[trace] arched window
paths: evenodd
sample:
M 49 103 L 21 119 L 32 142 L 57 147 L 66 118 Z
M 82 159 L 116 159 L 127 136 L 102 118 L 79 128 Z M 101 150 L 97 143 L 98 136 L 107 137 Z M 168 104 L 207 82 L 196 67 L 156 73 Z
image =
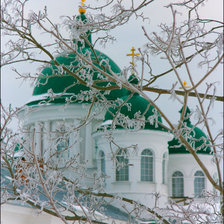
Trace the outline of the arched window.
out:
M 162 183 L 165 184 L 166 182 L 166 167 L 167 153 L 165 153 L 163 154 L 162 167 Z
M 101 150 L 99 153 L 100 166 L 100 170 L 101 174 L 105 174 L 105 155 L 103 151 Z
M 172 178 L 172 196 L 175 197 L 183 197 L 184 195 L 184 177 L 182 173 L 183 172 L 177 171 L 173 173 Z
M 194 175 L 194 193 L 195 197 L 202 197 L 202 192 L 205 188 L 205 177 L 203 172 L 201 171 L 196 171 Z
M 59 138 L 57 141 L 57 158 L 64 158 L 64 159 L 66 158 L 65 156 L 67 153 L 67 157 L 68 159 L 69 157 L 69 139 Z
M 117 153 L 116 160 L 116 181 L 128 181 L 129 179 L 129 170 L 128 161 L 129 163 L 126 150 L 121 150 Z
M 147 149 L 146 149 L 142 151 L 141 156 L 141 181 L 153 181 L 153 154 L 151 150 Z
M 67 129 L 65 125 L 61 123 L 57 123 L 58 126 L 55 131 L 56 149 L 56 157 L 59 159 L 67 159 L 71 156 L 70 155 L 69 148 L 70 150 L 69 143 L 69 134 Z

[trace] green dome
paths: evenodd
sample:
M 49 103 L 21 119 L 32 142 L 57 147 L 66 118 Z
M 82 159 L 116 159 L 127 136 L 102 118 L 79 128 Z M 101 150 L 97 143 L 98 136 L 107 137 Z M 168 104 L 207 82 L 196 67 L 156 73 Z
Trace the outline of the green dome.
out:
M 193 125 L 192 125 L 189 117 L 190 113 L 190 109 L 187 107 L 185 114 L 185 118 L 183 121 L 183 127 L 188 128 L 188 134 L 186 130 L 183 134 L 185 137 L 187 134 L 187 141 L 193 148 L 193 149 L 197 150 L 197 153 L 202 154 L 211 154 L 211 148 L 207 145 L 209 145 L 209 142 L 205 134 L 202 130 L 197 127 L 193 127 Z M 169 155 L 170 154 L 182 154 L 189 153 L 189 152 L 185 147 L 184 145 L 180 143 L 178 139 L 174 137 L 171 141 L 168 142 Z M 182 113 L 183 108 L 178 112 Z
M 31 101 L 26 105 L 32 105 L 37 104 L 45 100 L 50 99 L 49 91 L 57 95 L 49 102 L 54 103 L 66 103 L 66 98 L 70 98 L 76 102 L 91 102 L 91 96 L 89 87 L 81 83 L 74 77 L 68 72 L 63 71 L 63 73 L 59 70 L 63 69 L 59 66 L 62 65 L 72 72 L 79 76 L 83 80 L 89 84 L 93 83 L 95 81 L 102 81 L 95 84 L 100 87 L 104 87 L 116 85 L 114 82 L 109 81 L 100 73 L 95 69 L 91 67 L 86 63 L 79 59 L 77 55 L 73 53 L 69 53 L 67 54 L 58 56 L 55 60 L 60 65 L 56 66 L 52 60 L 51 64 L 44 68 L 39 76 L 37 80 L 36 85 L 33 91 L 33 97 Z M 87 43 L 83 43 L 80 41 L 77 42 L 78 47 L 77 52 L 83 56 L 89 61 L 91 61 L 97 67 L 106 72 L 110 73 L 110 70 L 118 75 L 121 75 L 121 71 L 114 61 L 108 57 L 108 56 L 97 50 L 92 50 Z M 114 100 L 127 94 L 129 92 L 125 89 L 116 89 L 109 92 L 100 91 L 99 95 L 103 93 L 108 100 Z M 86 18 L 84 14 L 82 14 L 76 18 L 78 18 L 85 22 Z M 89 31 L 86 34 L 88 38 L 89 43 L 91 43 L 91 35 Z M 85 92 L 86 97 L 81 93 Z
M 139 125 L 138 118 L 141 122 L 142 120 L 140 129 L 141 128 L 155 130 L 159 130 L 166 131 L 161 125 L 157 123 L 155 118 L 157 117 L 157 120 L 161 123 L 162 123 L 162 119 L 160 115 L 150 103 L 145 99 L 135 92 L 132 97 L 129 99 L 130 95 L 122 97 L 121 99 L 124 103 L 127 99 L 127 103 L 120 108 L 120 110 L 119 110 L 117 105 L 113 107 L 110 107 L 105 115 L 105 119 L 104 122 L 110 121 L 116 119 L 116 128 L 133 128 L 135 124 L 136 125 Z M 128 125 L 123 121 L 128 121 L 129 119 L 130 125 Z M 119 111 L 120 115 L 118 117 L 116 116 Z
M 92 101 L 87 98 L 82 100 L 78 98 L 82 96 L 82 92 L 86 92 L 90 90 L 90 88 L 82 84 L 74 77 L 70 74 L 66 72 L 67 73 L 60 74 L 58 66 L 55 66 L 52 62 L 52 65 L 43 69 L 37 81 L 37 85 L 35 87 L 33 92 L 33 96 L 43 96 L 43 95 L 47 97 L 49 90 L 52 90 L 52 92 L 59 95 L 59 97 L 54 99 L 53 103 L 60 103 L 65 102 L 65 98 L 71 96 L 79 101 Z M 64 66 L 74 73 L 78 71 L 78 76 L 87 82 L 87 83 L 92 82 L 99 80 L 107 80 L 101 74 L 92 68 L 88 68 L 88 65 L 83 65 L 84 69 L 81 66 L 77 55 L 73 54 L 69 54 L 65 56 L 60 56 L 55 59 L 59 64 Z M 101 52 L 95 49 L 95 53 L 99 61 L 107 60 L 112 71 L 117 74 L 121 74 L 120 68 L 107 56 Z M 116 90 L 111 90 L 109 94 L 105 93 L 105 97 L 109 100 L 114 100 L 127 94 L 129 92 L 125 89 L 114 89 Z M 87 48 L 77 50 L 82 52 L 82 54 L 89 53 L 92 61 L 96 60 L 93 52 L 88 48 Z M 100 87 L 103 87 L 116 85 L 115 83 L 108 81 L 103 81 L 95 84 Z M 43 98 L 39 99 L 36 97 L 38 99 L 27 104 L 30 105 L 37 104 L 43 100 Z M 100 67 L 99 63 L 94 62 L 93 64 L 98 67 Z M 84 75 L 91 74 L 91 80 Z M 104 67 L 105 72 L 109 72 L 109 68 Z M 103 93 L 103 91 L 100 92 Z

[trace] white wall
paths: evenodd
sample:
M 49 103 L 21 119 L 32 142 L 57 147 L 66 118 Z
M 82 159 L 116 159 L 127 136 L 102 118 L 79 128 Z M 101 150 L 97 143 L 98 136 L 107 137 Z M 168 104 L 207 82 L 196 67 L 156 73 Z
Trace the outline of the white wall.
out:
M 90 114 L 89 113 L 90 104 L 48 104 L 44 105 L 36 105 L 28 107 L 26 105 L 19 113 L 19 117 L 25 127 L 31 131 L 35 128 L 35 151 L 36 155 L 41 155 L 41 151 L 43 151 L 45 161 L 49 157 L 51 149 L 51 155 L 56 150 L 55 145 L 55 141 L 52 141 L 52 137 L 56 129 L 57 123 L 61 122 L 74 128 L 70 135 L 69 142 L 69 153 L 70 157 L 77 155 L 79 155 L 79 160 L 78 162 L 86 164 L 86 170 L 88 178 L 87 177 L 85 181 L 82 177 L 83 184 L 85 182 L 91 185 L 92 183 L 93 172 L 95 172 L 95 144 L 92 138 L 92 132 L 96 131 L 98 125 L 102 122 L 104 115 L 99 109 L 93 107 Z M 74 168 L 78 164 L 76 163 L 74 167 L 72 165 L 66 170 L 64 171 L 66 175 L 71 178 L 74 177 Z M 61 167 L 64 167 L 65 162 L 57 160 L 55 164 L 57 164 Z M 30 146 L 32 139 L 32 133 L 26 136 L 30 141 Z M 88 114 L 90 119 L 86 122 L 85 121 Z M 91 115 L 96 112 L 96 116 Z M 66 159 L 68 159 L 65 154 Z
M 162 164 L 163 154 L 168 152 L 168 141 L 172 138 L 171 134 L 165 132 L 149 130 L 141 130 L 136 132 L 124 130 L 114 130 L 113 135 L 113 139 L 115 143 L 121 147 L 128 147 L 132 145 L 137 145 L 137 151 L 133 148 L 128 148 L 129 162 L 129 181 L 116 181 L 115 173 L 116 173 L 115 156 L 118 149 L 113 143 L 111 149 L 109 143 L 103 132 L 99 132 L 94 135 L 98 148 L 98 153 L 101 149 L 105 153 L 106 167 L 106 191 L 114 194 L 119 193 L 144 204 L 148 206 L 152 205 L 154 203 L 153 196 L 155 192 L 159 192 L 161 195 L 161 199 L 163 207 L 167 201 L 168 197 L 168 192 L 167 185 L 162 183 Z M 154 177 L 152 182 L 144 181 L 140 181 L 140 173 L 141 165 L 140 167 L 141 152 L 145 149 L 152 149 L 154 156 Z
M 191 154 L 172 154 L 170 155 L 169 156 L 168 173 L 169 181 L 169 195 L 172 196 L 172 174 L 176 171 L 180 171 L 183 173 L 184 177 L 184 196 L 189 197 L 194 197 L 194 175 L 197 170 L 201 170 L 201 169 Z M 212 177 L 215 174 L 216 170 L 213 162 L 212 161 L 212 155 L 202 154 L 198 154 L 198 155 L 201 160 L 206 166 Z M 206 177 L 205 184 L 205 190 L 209 191 L 213 191 L 213 188 L 210 182 L 209 182 Z
M 61 224 L 63 223 L 60 219 L 43 212 L 39 212 L 38 210 L 31 208 L 20 206 L 9 204 L 8 203 L 1 206 L 1 224 L 48 224 Z
M 46 212 L 41 212 L 37 209 L 7 203 L 8 204 L 3 204 L 1 207 L 1 224 L 62 224 L 64 223 L 61 219 L 49 214 L 45 213 Z M 115 223 L 114 219 L 107 217 L 100 213 L 95 213 L 94 215 L 94 219 L 110 224 Z M 128 223 L 125 221 L 120 220 L 116 220 L 115 219 L 116 223 L 123 224 Z M 81 216 L 84 214 L 81 212 L 77 212 L 76 211 L 77 215 Z M 81 223 L 77 221 L 76 222 L 70 221 L 69 221 L 67 222 L 70 223 Z M 65 215 L 74 215 L 68 213 Z

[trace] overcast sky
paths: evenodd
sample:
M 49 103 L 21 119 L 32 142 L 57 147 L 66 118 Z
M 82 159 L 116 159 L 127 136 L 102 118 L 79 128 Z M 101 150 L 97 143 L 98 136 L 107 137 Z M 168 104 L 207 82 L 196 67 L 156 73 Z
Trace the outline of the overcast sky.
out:
M 98 47 L 96 48 L 105 53 L 113 59 L 121 69 L 122 68 L 129 66 L 130 57 L 129 59 L 125 54 L 129 53 L 132 46 L 136 48 L 143 46 L 146 42 L 146 40 L 143 34 L 141 26 L 144 25 L 149 33 L 158 30 L 157 26 L 162 22 L 168 22 L 171 18 L 170 10 L 160 5 L 166 1 L 156 0 L 152 4 L 148 6 L 146 12 L 150 20 L 143 23 L 134 19 L 124 26 L 112 31 L 111 34 L 115 36 L 117 40 L 115 43 L 109 45 L 105 48 Z M 31 83 L 27 80 L 25 81 L 16 79 L 16 75 L 11 70 L 11 68 L 16 66 L 10 66 L 2 68 L 1 89 L 1 93 L 3 105 L 11 104 L 14 106 L 19 107 L 25 104 L 31 96 L 33 87 Z M 49 0 L 29 0 L 28 11 L 33 10 L 36 12 L 43 9 L 46 4 L 49 16 L 52 21 L 58 22 L 61 20 L 60 16 L 65 15 L 71 16 L 78 13 L 78 6 L 81 2 L 78 0 L 65 0 L 61 1 Z M 202 9 L 201 15 L 207 18 L 214 18 L 222 20 L 223 11 L 222 13 L 222 0 L 209 0 L 207 6 Z M 180 105 L 176 102 L 173 106 L 171 101 L 169 106 L 167 106 L 167 101 L 162 101 L 158 103 L 163 107 L 166 108 L 167 112 L 171 114 L 172 121 L 178 120 L 176 117 L 180 115 L 176 111 L 180 109 Z M 15 67 L 21 71 L 35 73 L 37 72 L 38 66 L 23 63 Z M 218 95 L 222 95 L 222 66 L 220 66 L 215 72 L 215 79 L 220 83 L 218 86 Z M 219 116 L 221 121 L 222 103 L 215 103 L 214 116 Z M 162 83 L 163 88 L 171 88 L 172 80 L 170 82 Z M 159 62 L 155 61 L 155 64 L 158 63 L 158 71 L 163 68 L 164 65 Z M 216 127 L 214 127 L 216 131 L 222 127 L 222 124 L 216 124 Z M 4 38 L 3 36 L 2 49 L 4 49 Z M 207 81 L 214 81 L 214 76 L 213 78 Z

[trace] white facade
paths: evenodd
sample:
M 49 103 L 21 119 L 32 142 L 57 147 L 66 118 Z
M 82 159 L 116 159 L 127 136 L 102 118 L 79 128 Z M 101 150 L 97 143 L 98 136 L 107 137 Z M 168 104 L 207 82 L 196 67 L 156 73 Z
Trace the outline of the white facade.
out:
M 123 148 L 127 148 L 128 160 L 128 181 L 120 181 L 116 179 L 116 160 L 115 158 L 118 150 L 115 144 L 111 149 L 108 139 L 104 137 L 104 132 L 98 132 L 93 135 L 96 140 L 98 156 L 99 158 L 99 152 L 103 151 L 105 155 L 105 174 L 106 172 L 105 187 L 107 192 L 114 194 L 120 193 L 120 194 L 140 202 L 148 206 L 152 206 L 153 200 L 152 200 L 154 192 L 159 192 L 162 198 L 161 200 L 161 204 L 165 205 L 167 201 L 168 197 L 168 193 L 167 182 L 163 183 L 162 176 L 162 163 L 164 154 L 168 155 L 168 141 L 172 139 L 172 135 L 168 133 L 159 131 L 145 130 L 136 131 L 115 130 L 113 133 L 114 140 L 119 147 Z M 147 181 L 141 180 L 141 153 L 146 149 L 151 150 L 152 154 L 152 179 Z M 168 157 L 166 161 L 166 165 L 167 167 Z M 98 173 L 100 170 L 98 167 Z
M 187 197 L 191 198 L 195 197 L 195 192 L 194 185 L 195 173 L 202 170 L 191 154 L 174 154 L 169 156 L 168 175 L 168 179 L 169 177 L 168 183 L 169 195 L 172 196 L 172 176 L 174 172 L 179 171 L 183 173 L 184 187 L 184 196 Z M 206 167 L 212 175 L 212 176 L 216 176 L 215 169 L 216 171 L 215 166 L 213 162 L 212 161 L 212 156 L 210 155 L 204 154 L 200 154 L 199 157 L 203 164 L 206 164 Z M 205 177 L 205 190 L 208 191 L 212 192 L 214 190 L 212 184 Z
M 19 115 L 25 127 L 29 132 L 25 138 L 31 140 L 27 146 L 29 148 L 32 141 L 32 136 L 34 136 L 35 146 L 34 150 L 37 155 L 44 160 L 49 157 L 49 153 L 56 150 L 54 136 L 59 132 L 58 128 L 58 124 L 62 124 L 66 127 L 70 127 L 68 138 L 69 149 L 63 154 L 63 158 L 55 156 L 54 161 L 57 166 L 64 166 L 69 159 L 77 155 L 77 163 L 84 164 L 86 175 L 86 179 L 80 178 L 80 183 L 84 186 L 90 187 L 93 183 L 93 174 L 97 173 L 98 177 L 103 175 L 102 182 L 105 191 L 109 193 L 133 199 L 149 207 L 154 205 L 155 201 L 155 193 L 159 193 L 160 197 L 157 206 L 164 207 L 169 203 L 169 198 L 173 196 L 173 174 L 177 171 L 183 173 L 183 193 L 182 198 L 191 198 L 195 196 L 195 173 L 202 170 L 190 154 L 169 154 L 168 147 L 168 143 L 173 137 L 171 133 L 157 130 L 145 130 L 134 131 L 122 129 L 115 129 L 111 136 L 109 130 L 103 131 L 102 125 L 105 112 L 98 113 L 100 108 L 95 109 L 90 113 L 88 122 L 83 126 L 85 120 L 89 113 L 90 104 L 72 104 L 68 105 L 58 104 L 53 105 L 31 106 L 20 111 Z M 7 204 L 2 207 L 2 224 L 14 224 L 16 219 L 16 224 L 30 224 L 33 217 L 36 221 L 34 223 L 58 224 L 62 221 L 45 213 L 39 213 L 34 209 L 16 205 Z M 215 168 L 211 160 L 213 155 L 204 154 L 200 154 L 199 157 L 204 163 L 209 171 L 215 175 Z M 74 172 L 75 166 L 74 164 L 64 169 L 64 174 L 71 179 L 79 177 L 79 172 Z M 117 160 L 119 151 L 126 149 L 127 155 L 123 158 L 128 160 L 127 164 L 123 164 L 119 169 Z M 150 161 L 151 172 L 151 177 L 145 180 L 142 176 L 150 173 L 144 171 L 144 164 Z M 204 189 L 207 191 L 213 191 L 212 186 L 204 175 Z M 112 223 L 114 220 L 107 217 L 102 217 L 108 223 Z M 122 176 L 125 165 L 128 171 L 127 176 Z M 114 144 L 109 144 L 112 138 Z M 144 152 L 150 152 L 151 154 L 144 154 Z M 126 223 L 120 220 L 118 223 Z M 98 217 L 101 219 L 102 214 Z
M 85 164 L 87 177 L 82 183 L 88 186 L 92 186 L 92 174 L 97 172 L 99 177 L 102 173 L 101 160 L 101 152 L 105 155 L 104 174 L 105 178 L 104 183 L 105 191 L 114 194 L 121 193 L 129 198 L 134 199 L 150 207 L 151 196 L 156 192 L 161 194 L 161 204 L 165 205 L 169 197 L 174 196 L 172 192 L 172 176 L 176 171 L 180 171 L 183 175 L 183 179 L 184 197 L 194 197 L 194 176 L 197 171 L 201 171 L 201 169 L 191 154 L 169 154 L 168 147 L 168 143 L 173 137 L 171 133 L 157 130 L 143 130 L 135 131 L 120 129 L 113 130 L 112 136 L 115 144 L 109 144 L 111 139 L 109 136 L 110 132 L 105 132 L 97 128 L 101 127 L 104 117 L 104 112 L 99 113 L 91 118 L 87 124 L 83 125 L 89 111 L 90 104 L 72 104 L 70 105 L 56 104 L 54 105 L 34 106 L 28 109 L 24 109 L 20 112 L 20 116 L 23 121 L 25 127 L 32 131 L 35 127 L 35 150 L 37 154 L 45 158 L 49 152 L 49 149 L 56 150 L 53 146 L 51 135 L 56 132 L 58 123 L 66 125 L 72 128 L 69 135 L 69 153 L 63 155 L 63 160 L 56 158 L 56 163 L 60 165 L 71 157 L 78 154 L 79 162 Z M 118 151 L 118 146 L 121 148 L 127 148 L 128 164 L 128 178 L 124 180 L 120 180 L 116 179 L 117 165 L 116 158 Z M 141 153 L 146 149 L 150 150 L 152 154 L 152 179 L 145 180 L 141 180 Z M 212 174 L 215 175 L 215 168 L 211 160 L 212 155 L 204 154 L 198 154 L 200 159 L 204 162 Z M 64 171 L 70 178 L 74 178 L 74 173 L 71 166 Z M 212 185 L 205 179 L 205 190 L 212 191 Z M 96 113 L 94 109 L 91 114 Z M 150 199 L 146 200 L 146 195 Z

